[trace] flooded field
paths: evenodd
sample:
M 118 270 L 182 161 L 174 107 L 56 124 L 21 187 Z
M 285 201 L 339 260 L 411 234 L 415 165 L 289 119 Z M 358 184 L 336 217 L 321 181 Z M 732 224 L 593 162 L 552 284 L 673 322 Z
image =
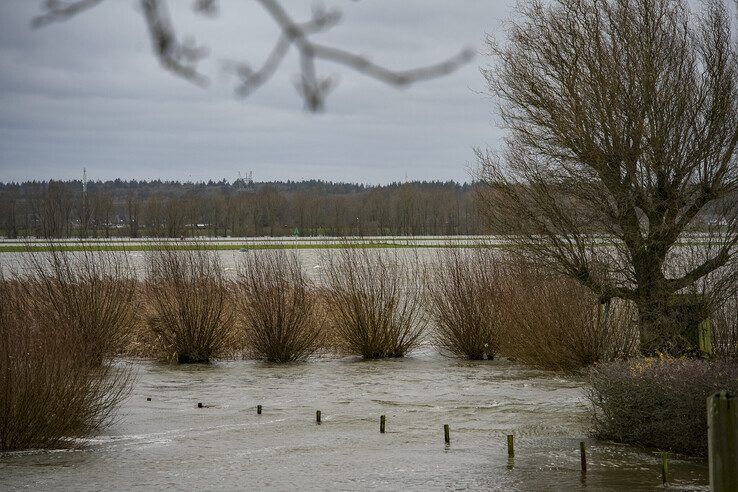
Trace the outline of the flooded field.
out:
M 114 422 L 78 449 L 0 454 L 0 490 L 75 490 L 176 488 L 184 490 L 337 489 L 427 490 L 444 489 L 525 490 L 649 490 L 660 485 L 660 453 L 588 439 L 588 410 L 582 379 L 528 368 L 505 359 L 473 363 L 442 357 L 434 346 L 425 345 L 404 359 L 364 361 L 351 357 L 317 357 L 303 364 L 271 365 L 254 361 L 228 360 L 209 365 L 178 366 L 140 360 L 119 362 L 132 365 L 137 377 L 130 398 L 123 403 Z M 688 490 L 707 490 L 707 461 L 672 457 L 670 463 L 670 487 Z M 303 249 L 296 251 L 308 276 L 321 283 L 325 250 Z M 233 274 L 243 251 L 219 251 L 226 273 Z M 398 255 L 415 255 L 425 262 L 433 258 L 440 249 L 412 248 L 396 250 Z M 1 253 L 0 264 L 4 270 L 18 268 L 25 253 Z M 143 276 L 147 252 L 133 251 L 126 254 L 131 265 Z M 590 468 L 585 476 L 580 471 L 579 442 L 587 441 Z M 515 435 L 515 459 L 507 459 L 506 435 Z M 444 446 L 443 424 L 450 425 L 451 445 Z M 387 415 L 387 433 L 379 434 L 379 416 Z M 315 411 L 321 410 L 323 423 L 315 424 Z M 257 416 L 256 405 L 263 405 L 263 413 Z
M 131 395 L 119 411 L 117 420 L 79 450 L 11 453 L 0 456 L 0 489 L 85 490 L 171 487 L 183 490 L 333 489 L 346 490 L 374 489 L 601 490 L 647 490 L 660 485 L 659 454 L 648 451 L 586 439 L 589 449 L 589 470 L 585 478 L 580 473 L 578 442 L 586 437 L 586 405 L 579 380 L 525 368 L 505 360 L 471 363 L 445 358 L 426 346 L 405 359 L 366 362 L 353 358 L 318 358 L 302 364 L 278 366 L 248 361 L 226 361 L 207 366 L 179 366 L 145 362 L 133 362 L 139 377 Z M 670 464 L 673 487 L 706 490 L 707 462 L 673 458 Z M 515 434 L 515 460 L 507 460 L 506 434 Z M 451 446 L 444 446 L 443 427 L 447 422 L 451 429 Z M 387 434 L 379 434 L 379 416 L 387 415 Z M 315 410 L 322 410 L 322 425 L 315 423 Z M 262 416 L 255 413 L 258 404 L 263 405 Z

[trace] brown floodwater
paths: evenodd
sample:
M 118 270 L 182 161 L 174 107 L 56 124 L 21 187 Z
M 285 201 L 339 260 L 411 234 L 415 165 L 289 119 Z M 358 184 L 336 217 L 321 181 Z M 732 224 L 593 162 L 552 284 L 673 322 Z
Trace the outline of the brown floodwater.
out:
M 119 408 L 117 420 L 75 450 L 19 452 L 0 455 L 0 490 L 31 489 L 99 490 L 104 489 L 258 490 L 469 489 L 504 490 L 648 490 L 661 486 L 659 453 L 627 446 L 604 443 L 587 438 L 587 406 L 581 380 L 527 368 L 506 360 L 471 363 L 443 357 L 431 347 L 423 347 L 406 359 L 363 361 L 353 358 L 319 357 L 302 364 L 273 365 L 252 361 L 224 361 L 210 365 L 180 366 L 138 361 L 131 362 L 138 377 L 129 399 Z M 707 462 L 700 460 L 672 457 L 670 462 L 671 488 L 707 490 Z M 580 473 L 579 442 L 587 440 L 590 467 L 585 477 Z M 507 459 L 506 434 L 515 434 L 515 461 Z M 451 445 L 444 446 L 443 424 L 450 424 Z M 386 434 L 379 434 L 379 415 L 386 415 Z M 315 410 L 322 410 L 322 425 L 315 424 Z M 258 404 L 263 406 L 262 416 L 255 411 Z

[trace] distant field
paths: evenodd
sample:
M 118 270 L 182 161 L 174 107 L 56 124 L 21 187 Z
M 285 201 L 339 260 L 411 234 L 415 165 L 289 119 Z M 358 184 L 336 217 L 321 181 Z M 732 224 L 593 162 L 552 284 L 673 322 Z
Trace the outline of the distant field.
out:
M 76 239 L 65 239 L 52 242 L 55 248 L 66 251 L 76 251 L 84 248 L 103 251 L 148 251 L 166 248 L 186 250 L 191 249 L 200 249 L 222 251 L 272 249 L 320 249 L 355 248 L 428 248 L 451 247 L 475 247 L 483 243 L 490 246 L 502 246 L 504 241 L 487 237 L 460 236 L 456 237 L 367 237 L 335 238 L 331 237 L 291 238 L 203 238 L 179 240 L 175 239 L 131 239 L 125 238 L 80 240 Z M 48 240 L 30 239 L 28 240 L 0 240 L 0 253 L 27 252 L 42 252 L 51 250 Z
M 498 236 L 377 236 L 375 237 L 350 237 L 346 238 L 328 237 L 265 237 L 203 238 L 171 239 L 152 238 L 144 239 L 119 238 L 99 239 L 65 239 L 53 240 L 53 244 L 56 249 L 67 251 L 78 251 L 82 248 L 103 251 L 150 251 L 165 248 L 185 250 L 199 249 L 219 251 L 278 249 L 328 249 L 351 248 L 455 248 L 485 247 L 502 248 L 511 247 L 510 239 Z M 42 252 L 51 250 L 49 241 L 44 239 L 0 239 L 0 253 Z M 681 246 L 706 244 L 706 238 L 696 233 L 687 240 L 679 242 Z M 596 238 L 597 242 L 602 246 L 608 245 L 606 238 Z

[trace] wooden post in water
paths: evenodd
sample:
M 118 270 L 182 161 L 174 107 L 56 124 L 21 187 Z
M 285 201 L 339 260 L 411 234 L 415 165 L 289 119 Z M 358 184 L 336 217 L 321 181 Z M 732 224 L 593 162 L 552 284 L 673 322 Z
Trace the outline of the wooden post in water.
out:
M 257 414 L 260 415 L 262 414 L 262 405 L 257 405 Z
M 316 412 L 316 420 L 317 424 L 321 424 L 321 412 L 322 411 L 318 410 Z
M 711 338 L 711 323 L 710 319 L 705 319 L 699 324 L 698 329 L 699 348 L 702 353 L 710 357 L 713 353 Z
M 445 443 L 446 445 L 450 445 L 450 428 L 448 424 L 444 424 L 444 435 Z
M 384 434 L 385 432 L 385 427 L 386 419 L 385 415 L 381 415 L 380 418 L 380 433 Z
M 508 457 L 513 458 L 515 454 L 514 451 L 514 436 L 512 435 L 507 435 L 507 443 Z
M 667 452 L 663 452 L 662 454 L 661 471 L 662 480 L 662 484 L 667 484 L 668 480 L 668 459 L 669 453 Z
M 709 475 L 710 490 L 717 492 L 738 490 L 738 398 L 723 391 L 710 396 L 707 400 Z
M 584 441 L 580 441 L 580 453 L 581 469 L 582 473 L 586 473 L 587 471 L 586 445 Z

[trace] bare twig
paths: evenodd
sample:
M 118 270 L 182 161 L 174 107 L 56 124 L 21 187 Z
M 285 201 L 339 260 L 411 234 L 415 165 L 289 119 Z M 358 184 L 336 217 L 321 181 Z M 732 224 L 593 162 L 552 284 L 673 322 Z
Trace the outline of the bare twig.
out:
M 65 20 L 81 12 L 96 6 L 104 0 L 80 0 L 68 2 L 57 0 L 47 0 L 44 5 L 44 13 L 33 18 L 30 25 L 34 28 L 41 27 L 54 22 Z

